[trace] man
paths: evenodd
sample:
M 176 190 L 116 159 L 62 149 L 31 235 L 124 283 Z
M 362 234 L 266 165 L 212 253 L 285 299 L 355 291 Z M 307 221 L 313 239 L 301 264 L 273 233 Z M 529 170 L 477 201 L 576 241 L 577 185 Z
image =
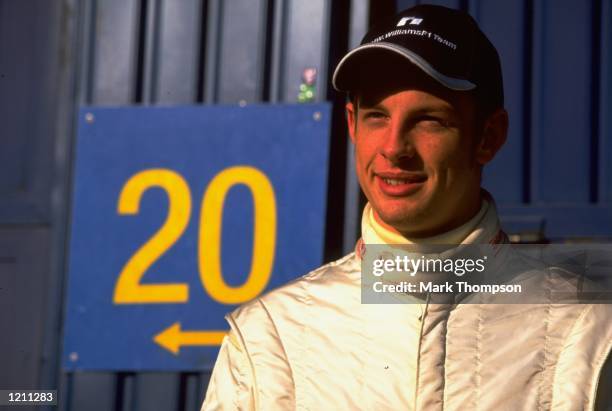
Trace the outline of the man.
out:
M 320 268 L 239 308 L 227 317 L 231 329 L 222 346 L 202 409 L 313 410 L 564 409 L 593 409 L 605 360 L 612 347 L 612 327 L 609 320 L 612 311 L 608 305 L 541 304 L 458 304 L 456 300 L 436 303 L 428 297 L 411 304 L 361 304 L 361 259 L 378 244 L 496 244 L 508 242 L 500 227 L 493 199 L 480 188 L 482 166 L 491 161 L 506 139 L 508 120 L 504 105 L 500 64 L 496 50 L 468 15 L 447 8 L 421 5 L 405 11 L 375 26 L 364 38 L 361 45 L 341 59 L 332 79 L 337 90 L 348 92 L 347 117 L 349 133 L 355 148 L 357 176 L 368 201 L 362 219 L 362 237 L 354 253 Z M 536 289 L 557 278 L 554 272 L 511 255 L 505 259 L 504 274 Z

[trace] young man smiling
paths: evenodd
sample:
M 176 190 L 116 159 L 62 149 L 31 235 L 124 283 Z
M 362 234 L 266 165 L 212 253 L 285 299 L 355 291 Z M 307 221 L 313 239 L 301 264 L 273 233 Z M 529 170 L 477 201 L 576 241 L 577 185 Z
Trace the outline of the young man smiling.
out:
M 525 284 L 543 299 L 537 304 L 484 304 L 478 295 L 462 296 L 477 303 L 463 304 L 455 294 L 444 300 L 403 295 L 404 304 L 361 304 L 361 260 L 378 245 L 446 244 L 452 255 L 456 244 L 500 244 L 508 241 L 501 230 L 493 199 L 480 186 L 482 168 L 493 158 L 505 141 L 508 121 L 503 105 L 503 88 L 499 58 L 495 49 L 468 14 L 441 7 L 419 5 L 379 23 L 364 38 L 361 45 L 347 54 L 337 66 L 333 79 L 334 88 L 350 93 L 347 108 L 348 129 L 355 148 L 357 178 L 368 200 L 362 219 L 362 236 L 354 253 L 318 269 L 243 306 L 226 317 L 231 329 L 224 341 L 212 375 L 202 410 L 401 410 L 536 410 L 593 410 L 603 391 L 602 370 L 612 347 L 611 305 L 554 304 L 542 298 L 559 279 L 555 271 L 508 253 L 498 269 L 500 278 Z
M 356 169 L 361 187 L 369 201 L 376 221 L 386 229 L 397 232 L 407 238 L 424 238 L 449 231 L 463 224 L 477 214 L 481 207 L 480 183 L 482 166 L 491 160 L 505 141 L 507 128 L 507 113 L 500 106 L 492 113 L 487 113 L 485 119 L 476 97 L 468 93 L 460 93 L 449 90 L 398 56 L 376 56 L 381 65 L 361 68 L 361 74 L 377 80 L 386 75 L 390 80 L 361 83 L 358 92 L 347 105 L 348 130 L 355 147 Z M 373 49 L 370 53 L 380 52 Z

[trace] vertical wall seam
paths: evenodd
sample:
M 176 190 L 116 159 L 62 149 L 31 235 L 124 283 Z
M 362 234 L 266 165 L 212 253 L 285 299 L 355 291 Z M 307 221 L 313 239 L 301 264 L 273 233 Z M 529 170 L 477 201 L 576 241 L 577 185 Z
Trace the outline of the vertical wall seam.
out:
M 601 17 L 600 40 L 601 63 L 600 78 L 599 113 L 598 123 L 599 121 L 599 150 L 598 165 L 599 179 L 598 184 L 599 202 L 609 204 L 612 200 L 611 194 L 610 163 L 612 159 L 610 140 L 612 136 L 611 124 L 608 114 L 612 108 L 612 89 L 608 72 L 612 71 L 610 46 L 612 45 L 610 38 L 612 34 L 611 26 L 612 22 L 612 10 L 610 1 L 602 1 L 600 8 Z
M 86 21 L 83 28 L 84 44 L 83 49 L 84 61 L 83 60 L 84 67 L 81 82 L 83 89 L 83 101 L 79 102 L 82 104 L 91 105 L 94 99 L 93 90 L 94 90 L 93 83 L 95 76 L 95 64 L 97 29 L 97 0 L 92 0 L 83 2 L 85 10 L 84 12 Z
M 330 50 L 332 49 L 330 32 L 331 33 L 332 6 L 331 4 L 333 0 L 324 0 L 323 9 L 323 15 L 325 19 L 322 25 L 322 40 L 320 61 L 321 61 L 317 77 L 317 92 L 315 98 L 317 102 L 325 101 L 328 94 L 327 85 L 331 82 L 328 73 L 330 72 L 329 67 L 333 63 L 330 58 Z
M 272 53 L 274 30 L 274 20 L 275 0 L 267 0 L 264 7 L 265 9 L 263 25 L 265 28 L 263 38 L 263 56 L 261 64 L 262 68 L 260 75 L 261 79 L 261 86 L 257 91 L 257 95 L 262 102 L 270 102 L 271 86 L 271 75 Z
M 220 97 L 219 86 L 221 82 L 220 78 L 222 71 L 221 67 L 222 67 L 221 51 L 223 46 L 224 38 L 222 29 L 224 20 L 224 2 L 219 0 L 218 5 L 218 14 L 215 16 L 216 18 L 215 26 L 217 30 L 216 46 L 214 50 L 215 54 L 213 61 L 215 65 L 214 75 L 215 74 L 213 85 L 213 101 L 218 104 Z
M 195 91 L 195 102 L 200 103 L 204 102 L 206 91 L 207 44 L 207 30 L 208 26 L 207 22 L 208 16 L 208 0 L 200 0 L 199 5 L 200 5 L 199 32 L 199 45 L 197 61 L 197 66 L 195 74 L 196 77 L 195 82 L 197 88 Z
M 270 30 L 269 25 L 270 7 L 270 3 L 273 3 L 273 0 L 263 0 L 260 4 L 260 27 L 257 33 L 257 46 L 256 61 L 257 73 L 255 83 L 255 88 L 253 98 L 255 102 L 262 102 L 264 99 L 264 95 L 267 94 L 266 86 L 266 82 L 268 66 L 268 49 L 269 37 L 268 33 Z
M 275 0 L 273 3 L 273 23 L 270 67 L 269 102 L 276 103 L 281 99 L 284 92 L 284 68 L 284 52 L 286 27 L 287 13 L 286 0 Z
M 148 0 L 139 0 L 138 11 L 136 14 L 136 21 L 134 25 L 136 51 L 134 58 L 135 62 L 132 67 L 132 71 L 131 75 L 132 81 L 132 95 L 130 99 L 132 103 L 142 103 L 143 99 L 144 89 L 145 72 L 144 72 L 146 48 L 146 39 L 147 35 L 146 31 L 147 25 L 147 18 Z
M 327 172 L 327 180 L 328 184 L 326 198 L 324 259 L 328 261 L 339 258 L 349 248 L 346 243 L 345 234 L 347 194 L 347 183 L 351 183 L 347 168 L 349 160 L 347 156 L 348 152 L 346 133 L 347 133 L 344 107 L 345 99 L 344 95 L 326 87 L 330 81 L 331 65 L 336 63 L 341 56 L 345 54 L 349 46 L 349 32 L 351 25 L 351 0 L 345 0 L 332 2 L 328 0 L 324 4 L 324 15 L 326 20 L 322 27 L 322 43 L 326 45 L 326 53 L 321 59 L 318 77 L 318 84 L 325 83 L 318 88 L 317 101 L 323 99 L 332 102 L 331 137 L 329 144 L 329 155 L 330 161 Z M 335 22 L 332 29 L 331 21 Z
M 51 211 L 51 246 L 50 269 L 47 275 L 48 293 L 45 297 L 45 304 L 47 308 L 42 345 L 43 362 L 38 384 L 39 388 L 57 387 L 58 395 L 62 395 L 62 400 L 58 400 L 58 407 L 67 407 L 72 395 L 72 379 L 64 374 L 61 366 L 63 346 L 63 322 L 65 305 L 66 267 L 69 234 L 71 181 L 74 135 L 77 107 L 81 98 L 80 91 L 81 69 L 85 40 L 85 24 L 84 11 L 90 19 L 90 7 L 85 7 L 83 3 L 70 1 L 63 1 L 60 10 L 61 32 L 59 38 L 59 50 L 63 49 L 64 58 L 57 75 L 57 115 L 54 123 L 55 143 L 53 161 L 54 177 L 50 203 Z
M 65 373 L 65 385 L 62 387 L 58 387 L 58 395 L 59 393 L 63 394 L 63 398 L 58 398 L 58 407 L 61 411 L 63 405 L 63 411 L 72 411 L 73 386 L 73 377 L 74 379 L 73 373 Z
M 188 380 L 190 373 L 183 372 L 179 374 L 178 398 L 177 398 L 175 411 L 182 411 L 186 409 L 186 401 L 188 396 L 188 392 L 187 388 L 188 384 Z
M 283 12 L 283 27 L 282 58 L 282 73 L 280 77 L 282 79 L 282 83 L 280 83 L 279 90 L 279 101 L 285 103 L 291 102 L 295 100 L 291 100 L 287 101 L 287 93 L 289 80 L 289 76 L 287 74 L 287 66 L 289 66 L 287 55 L 285 52 L 286 47 L 291 44 L 293 33 L 288 27 L 293 15 L 294 7 L 292 4 L 295 0 L 284 0 L 285 4 Z
M 542 131 L 541 125 L 544 121 L 544 112 L 541 107 L 542 97 L 545 88 L 543 83 L 544 59 L 541 53 L 545 40 L 545 30 L 544 5 L 540 2 L 535 3 L 530 0 L 525 0 L 525 20 L 529 28 L 526 32 L 525 45 L 525 82 L 524 95 L 525 113 L 524 153 L 525 181 L 525 203 L 532 205 L 540 201 L 539 190 L 539 170 L 537 166 L 539 156 L 538 143 L 541 139 Z M 539 35 L 535 35 L 536 22 Z
M 122 411 L 123 409 L 122 405 L 123 401 L 123 376 L 121 373 L 117 373 L 116 375 L 115 373 L 115 379 L 114 402 L 114 410 L 118 411 Z
M 218 71 L 219 64 L 221 36 L 220 25 L 222 13 L 221 9 L 222 5 L 220 0 L 209 0 L 208 4 L 207 19 L 206 23 L 207 31 L 206 35 L 207 41 L 206 46 L 204 92 L 204 102 L 211 105 L 217 101 L 218 91 Z
M 601 67 L 601 51 L 602 6 L 600 0 L 591 0 L 591 13 L 590 17 L 591 23 L 591 91 L 590 124 L 591 128 L 590 133 L 590 151 L 589 155 L 590 159 L 589 180 L 589 200 L 591 204 L 596 203 L 600 200 L 599 186 L 600 162 L 599 153 L 600 149 L 599 145 L 600 135 L 600 93 L 601 79 L 600 75 Z
M 160 36 L 162 29 L 161 9 L 162 10 L 161 0 L 148 0 L 147 9 L 146 14 L 141 22 L 144 26 L 142 43 L 138 46 L 144 47 L 144 58 L 141 69 L 142 93 L 142 104 L 154 104 L 157 100 L 157 93 L 159 66 Z
M 156 103 L 159 98 L 160 74 L 160 61 L 161 49 L 163 45 L 161 40 L 161 36 L 164 29 L 164 19 L 162 18 L 163 8 L 163 2 L 169 0 L 156 0 L 156 3 L 154 19 L 153 48 L 151 78 L 151 102 Z
M 532 79 L 533 73 L 533 42 L 534 20 L 533 4 L 531 0 L 525 0 L 523 3 L 524 21 L 526 25 L 523 36 L 523 59 L 524 57 L 523 72 L 522 115 L 523 122 L 522 127 L 522 146 L 523 156 L 522 179 L 523 183 L 522 198 L 523 203 L 528 204 L 531 200 L 532 158 L 531 143 L 533 139 L 532 118 L 532 87 L 533 83 Z

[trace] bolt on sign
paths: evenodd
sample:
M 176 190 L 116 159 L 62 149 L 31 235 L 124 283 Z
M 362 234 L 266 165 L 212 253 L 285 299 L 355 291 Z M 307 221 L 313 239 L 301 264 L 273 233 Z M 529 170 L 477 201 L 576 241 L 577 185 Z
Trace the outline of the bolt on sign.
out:
M 227 327 L 223 316 L 239 305 L 322 264 L 327 183 L 330 112 L 329 104 L 305 105 L 245 105 L 237 106 L 84 108 L 80 111 L 73 190 L 68 292 L 65 325 L 63 365 L 66 370 L 211 370 Z

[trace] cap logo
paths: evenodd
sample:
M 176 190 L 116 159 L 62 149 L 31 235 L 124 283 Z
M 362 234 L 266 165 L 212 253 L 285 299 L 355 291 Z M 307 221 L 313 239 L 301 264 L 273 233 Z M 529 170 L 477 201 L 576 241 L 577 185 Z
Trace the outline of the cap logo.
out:
M 401 27 L 406 25 L 406 23 L 407 23 L 411 25 L 419 25 L 423 20 L 424 19 L 413 17 L 403 17 L 398 23 L 396 26 L 397 27 Z

